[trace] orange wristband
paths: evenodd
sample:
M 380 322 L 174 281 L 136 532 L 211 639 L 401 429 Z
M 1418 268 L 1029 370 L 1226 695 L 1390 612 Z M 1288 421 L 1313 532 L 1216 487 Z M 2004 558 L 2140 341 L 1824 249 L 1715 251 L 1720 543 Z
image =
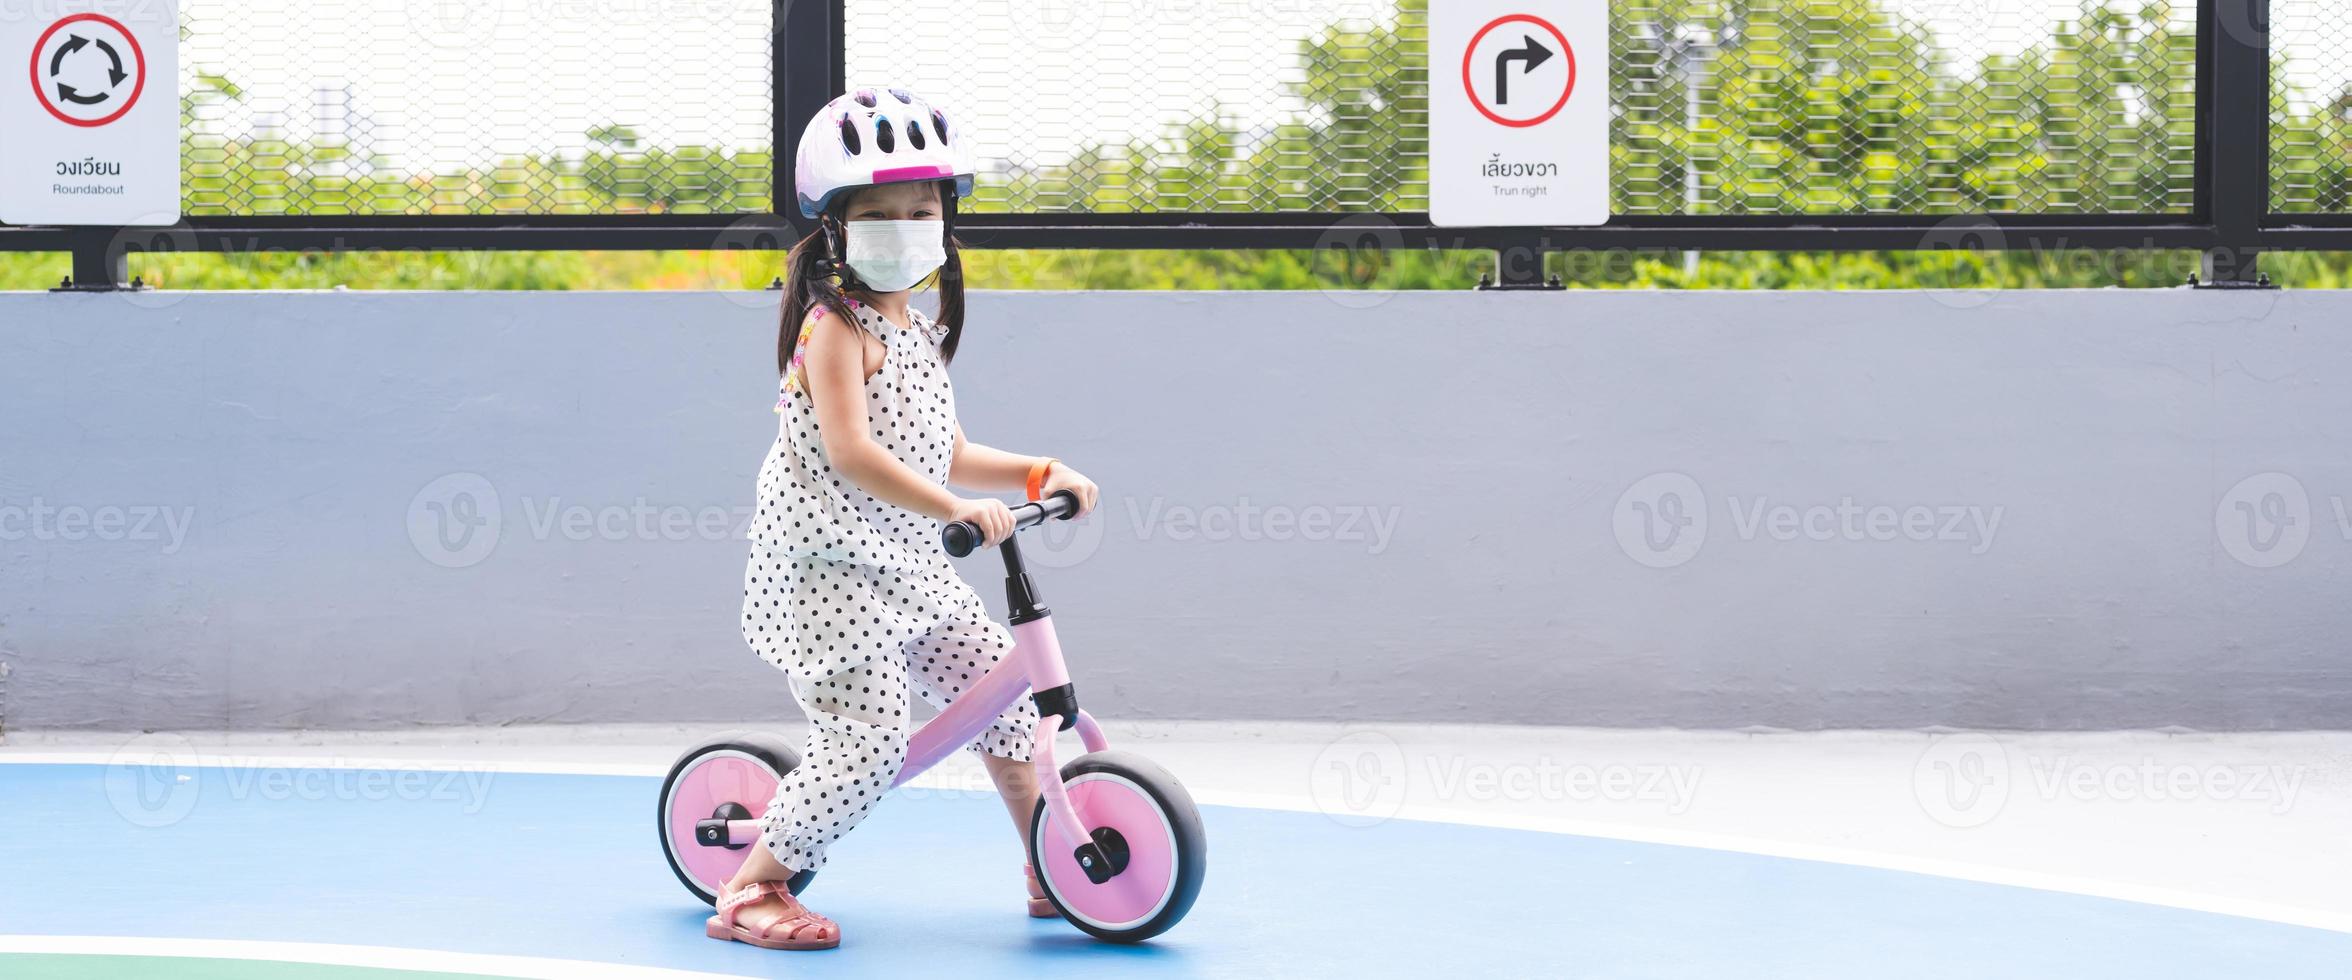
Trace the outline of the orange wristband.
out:
M 1040 500 L 1042 485 L 1048 470 L 1058 459 L 1046 457 L 1040 459 L 1031 467 L 1026 480 L 1027 499 L 1032 502 Z

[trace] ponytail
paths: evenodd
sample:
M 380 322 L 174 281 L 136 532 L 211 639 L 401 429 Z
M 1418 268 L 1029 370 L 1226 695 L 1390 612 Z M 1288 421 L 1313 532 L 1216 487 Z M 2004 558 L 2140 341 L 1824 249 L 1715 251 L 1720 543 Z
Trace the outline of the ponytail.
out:
M 960 341 L 964 316 L 964 279 L 959 242 L 954 234 L 958 204 L 955 181 L 941 181 L 943 212 L 946 225 L 945 260 L 937 275 L 936 286 L 939 296 L 939 307 L 935 320 L 947 330 L 940 346 L 942 364 L 951 363 Z
M 801 240 L 787 253 L 785 277 L 785 294 L 777 345 L 778 377 L 788 374 L 804 322 L 812 311 L 820 307 L 853 323 L 843 286 L 836 283 L 835 276 L 854 284 L 854 275 L 834 260 L 832 241 L 835 216 L 830 210 L 819 219 L 819 227 Z

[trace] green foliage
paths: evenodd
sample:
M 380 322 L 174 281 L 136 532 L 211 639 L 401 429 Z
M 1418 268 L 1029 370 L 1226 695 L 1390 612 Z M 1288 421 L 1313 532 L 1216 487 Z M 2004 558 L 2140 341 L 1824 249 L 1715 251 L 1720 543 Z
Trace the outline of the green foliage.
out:
M 1615 209 L 1623 214 L 2185 212 L 2193 203 L 2183 164 L 2194 132 L 2194 47 L 2185 0 L 2091 0 L 2038 44 L 1961 66 L 1925 30 L 1870 0 L 1618 0 L 1610 6 L 1616 49 L 1611 130 Z M 1429 0 L 1402 0 L 1387 21 L 1336 24 L 1300 41 L 1287 90 L 1300 111 L 1274 125 L 1247 132 L 1226 107 L 1210 105 L 1164 129 L 1016 169 L 981 185 L 967 207 L 981 211 L 1414 211 L 1427 207 L 1427 90 L 1422 56 Z M 202 215 L 743 213 L 770 210 L 770 151 L 651 145 L 636 127 L 615 123 L 586 132 L 582 150 L 510 157 L 481 168 L 410 175 L 343 145 L 221 135 L 211 122 L 248 94 L 226 75 L 199 69 L 184 102 L 189 213 Z M 763 286 L 782 265 L 776 253 L 709 252 L 616 254 L 551 252 L 136 256 L 133 272 L 173 288 L 741 288 Z M 1598 288 L 1828 288 L 2173 285 L 2194 270 L 2193 256 L 2165 253 L 1987 254 L 1919 252 L 1557 256 L 1553 267 L 1576 286 Z M 1242 289 L 1463 288 L 1492 262 L 1479 252 L 1136 251 L 995 252 L 970 255 L 971 282 L 995 288 Z M 2352 211 L 2352 88 L 2328 97 L 2280 86 L 2273 99 L 2275 205 L 2282 211 Z M 2271 255 L 2268 266 L 2281 282 L 2317 286 L 2352 282 L 2343 255 Z M 45 288 L 66 269 L 63 255 L 0 255 L 0 288 Z

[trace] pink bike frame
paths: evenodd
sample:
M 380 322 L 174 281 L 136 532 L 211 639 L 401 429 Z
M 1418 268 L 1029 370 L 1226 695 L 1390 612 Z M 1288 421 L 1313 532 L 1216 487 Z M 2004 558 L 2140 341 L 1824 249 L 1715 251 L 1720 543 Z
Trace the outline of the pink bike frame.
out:
M 893 786 L 901 785 L 924 772 L 970 742 L 1029 690 L 1050 690 L 1071 682 L 1050 615 L 1011 626 L 1016 648 L 955 701 L 911 735 L 908 756 Z M 1063 719 L 1060 715 L 1043 716 L 1036 731 L 1032 757 L 1042 797 L 1053 821 L 1068 845 L 1075 846 L 1091 839 L 1069 799 L 1054 758 L 1053 741 Z M 1087 752 L 1103 751 L 1109 745 L 1095 720 L 1082 708 L 1076 712 L 1075 728 Z M 730 820 L 727 833 L 731 844 L 758 841 L 760 832 L 755 819 Z

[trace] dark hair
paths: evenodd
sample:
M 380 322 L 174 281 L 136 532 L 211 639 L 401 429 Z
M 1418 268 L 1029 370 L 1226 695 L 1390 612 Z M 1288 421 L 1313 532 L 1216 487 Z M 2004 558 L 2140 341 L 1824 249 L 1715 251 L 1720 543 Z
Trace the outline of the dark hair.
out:
M 845 319 L 853 317 L 846 301 L 853 295 L 870 291 L 842 261 L 844 225 L 848 202 L 855 192 L 838 194 L 820 218 L 818 228 L 794 245 L 786 258 L 785 294 L 777 345 L 778 375 L 788 372 L 801 327 L 810 312 L 820 306 Z M 935 320 L 947 330 L 941 345 L 941 361 L 951 363 L 961 337 L 964 308 L 963 278 L 959 245 L 953 233 L 957 201 L 953 181 L 940 181 L 943 218 L 947 226 L 944 264 L 935 275 L 940 301 Z

